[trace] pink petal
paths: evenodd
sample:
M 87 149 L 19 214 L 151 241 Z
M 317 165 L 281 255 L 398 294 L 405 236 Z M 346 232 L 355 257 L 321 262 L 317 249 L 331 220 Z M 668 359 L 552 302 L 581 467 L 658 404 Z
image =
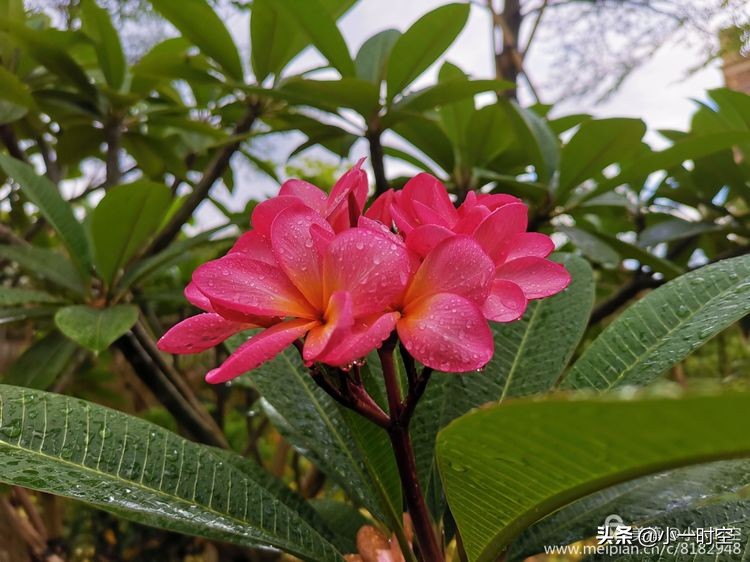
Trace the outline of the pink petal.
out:
M 253 259 L 267 263 L 272 265 L 276 265 L 276 261 L 271 249 L 270 243 L 267 238 L 262 236 L 259 232 L 251 230 L 240 236 L 228 253 L 243 253 Z
M 364 157 L 359 162 L 341 177 L 332 188 L 327 205 L 327 218 L 336 232 L 341 232 L 350 226 L 350 196 L 356 202 L 358 214 L 360 214 L 366 203 L 369 186 L 367 175 L 361 168 Z
M 555 247 L 554 243 L 549 236 L 541 233 L 533 232 L 525 232 L 518 235 L 509 241 L 503 255 L 503 261 L 511 261 L 518 258 L 531 256 L 543 258 L 547 257 L 554 251 Z
M 513 282 L 521 288 L 527 299 L 536 299 L 551 296 L 565 289 L 571 281 L 570 275 L 562 265 L 539 257 L 522 257 L 506 263 L 496 269 L 496 278 Z
M 459 233 L 470 234 L 474 233 L 478 226 L 491 214 L 490 210 L 483 206 L 478 205 L 465 212 L 453 228 L 454 232 Z
M 476 191 L 470 190 L 466 195 L 462 204 L 458 207 L 457 211 L 459 216 L 463 216 L 472 209 L 478 204 L 477 193 Z
M 254 325 L 227 320 L 215 313 L 204 313 L 190 317 L 175 325 L 162 336 L 158 342 L 159 349 L 168 353 L 179 354 L 186 354 L 197 353 L 216 346 L 231 336 L 241 331 L 255 327 Z
M 280 196 L 293 196 L 298 198 L 307 206 L 322 215 L 325 213 L 328 197 L 325 192 L 316 186 L 308 182 L 298 179 L 290 179 L 283 183 L 278 194 Z
M 352 298 L 348 292 L 339 291 L 333 294 L 330 299 L 324 316 L 326 321 L 310 330 L 305 340 L 303 355 L 304 360 L 309 363 L 313 362 L 326 349 L 334 335 L 349 332 L 354 324 L 354 319 L 352 311 Z
M 235 310 L 228 310 L 224 307 L 219 306 L 222 316 L 228 321 L 243 324 L 254 325 L 260 327 L 267 327 L 276 322 L 276 319 L 243 313 Z M 191 281 L 185 288 L 184 293 L 188 301 L 195 306 L 207 312 L 215 312 L 212 304 L 208 297 L 199 290 L 195 283 Z
M 355 317 L 382 311 L 400 300 L 409 278 L 410 260 L 407 250 L 384 235 L 371 230 L 355 227 L 338 234 L 330 244 L 324 260 L 324 276 L 326 291 L 329 295 L 335 291 L 347 291 L 351 293 L 353 301 L 353 309 Z
M 209 299 L 198 288 L 192 280 L 184 289 L 184 295 L 189 302 L 196 307 L 207 312 L 213 312 L 213 308 Z
M 389 239 L 391 241 L 399 245 L 404 246 L 404 241 L 390 230 L 386 225 L 378 221 L 369 218 L 365 216 L 359 216 L 357 227 L 369 230 L 382 235 Z
M 452 293 L 463 297 L 481 306 L 489 293 L 495 270 L 493 263 L 479 245 L 470 237 L 461 235 L 449 238 L 437 245 L 427 256 L 415 275 L 405 297 L 406 305 L 421 298 L 439 293 Z
M 434 369 L 451 372 L 464 372 L 480 369 L 490 360 L 493 354 L 494 343 L 491 331 L 481 311 L 474 303 L 454 294 L 441 293 L 419 300 L 404 311 L 404 316 L 397 322 L 397 330 L 400 338 L 409 352 L 421 363 Z
M 394 201 L 394 189 L 389 189 L 378 197 L 375 200 L 368 209 L 365 214 L 366 217 L 380 222 L 389 227 L 393 224 L 393 219 L 391 213 L 391 206 Z
M 333 234 L 330 226 L 318 213 L 307 207 L 296 206 L 285 209 L 279 213 L 273 223 L 270 236 L 273 253 L 279 266 L 295 286 L 316 309 L 323 310 L 325 305 L 323 294 L 322 271 L 322 256 L 318 253 L 315 236 L 312 232 L 312 227 L 317 226 L 320 230 Z
M 415 216 L 420 224 L 424 225 L 431 224 L 439 225 L 448 228 L 450 225 L 449 219 L 443 216 L 420 201 L 413 201 L 412 204 Z
M 361 321 L 348 332 L 339 333 L 334 336 L 327 350 L 317 359 L 331 366 L 346 366 L 357 360 L 362 358 L 381 345 L 383 341 L 389 337 L 393 330 L 400 315 L 396 312 L 390 312 L 365 321 Z
M 279 195 L 258 204 L 254 209 L 251 216 L 251 222 L 254 229 L 257 233 L 266 238 L 270 237 L 271 227 L 277 215 L 286 208 L 296 206 L 305 207 L 300 198 L 295 196 L 285 195 Z
M 447 190 L 442 182 L 432 175 L 425 173 L 420 173 L 407 182 L 404 186 L 402 199 L 408 208 L 409 202 L 417 202 L 431 209 L 445 220 L 449 226 L 454 224 L 458 218 L 458 213 L 450 199 Z
M 266 361 L 271 359 L 303 335 L 311 328 L 315 326 L 317 322 L 296 319 L 277 324 L 252 337 L 238 348 L 234 353 L 217 368 L 209 372 L 205 377 L 207 382 L 212 384 L 226 382 L 256 368 Z
M 479 225 L 473 236 L 497 265 L 502 256 L 504 249 L 511 239 L 526 230 L 528 210 L 524 203 L 511 203 L 498 208 Z
M 315 318 L 317 314 L 315 310 L 291 282 L 281 269 L 260 261 L 254 260 L 241 253 L 234 253 L 206 263 L 198 268 L 193 275 L 193 280 L 199 290 L 209 298 L 215 310 L 225 316 L 225 311 L 261 316 Z
M 520 199 L 514 196 L 507 194 L 480 194 L 477 195 L 477 203 L 482 205 L 493 211 L 498 208 L 505 205 L 515 203 L 521 203 Z
M 442 226 L 432 224 L 428 225 L 421 225 L 411 231 L 406 238 L 406 244 L 409 249 L 421 257 L 425 257 L 429 252 L 445 239 L 450 238 L 454 236 L 454 232 Z
M 313 224 L 310 229 L 310 234 L 312 238 L 314 247 L 316 249 L 318 256 L 324 256 L 329 245 L 335 236 L 327 222 L 325 227 L 317 224 Z
M 491 292 L 481 309 L 488 320 L 500 322 L 511 322 L 520 318 L 525 312 L 527 305 L 527 300 L 523 292 L 517 284 L 497 278 L 493 283 Z
M 394 222 L 398 230 L 407 236 L 418 224 L 415 217 L 407 212 L 404 208 L 397 204 L 391 205 L 391 214 Z

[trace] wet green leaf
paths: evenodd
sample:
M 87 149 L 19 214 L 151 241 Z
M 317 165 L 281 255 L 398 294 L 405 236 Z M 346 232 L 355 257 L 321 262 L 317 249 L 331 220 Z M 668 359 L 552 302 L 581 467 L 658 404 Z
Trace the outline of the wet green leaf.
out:
M 145 180 L 141 180 L 130 184 L 116 186 L 110 190 L 92 213 L 91 228 L 95 252 L 95 263 L 100 276 L 107 285 L 111 285 L 116 275 L 153 235 L 161 224 L 172 200 L 171 192 L 167 186 Z
M 216 61 L 228 74 L 232 78 L 242 83 L 244 74 L 241 61 L 235 44 L 225 25 L 216 13 L 205 0 L 183 0 L 176 2 L 169 0 L 151 0 L 152 6 L 177 28 L 184 37 L 200 48 L 202 52 Z
M 55 314 L 55 323 L 61 332 L 80 345 L 98 353 L 106 349 L 118 338 L 127 332 L 136 323 L 138 316 L 138 308 L 132 305 L 118 305 L 102 309 L 98 309 L 83 305 L 76 305 L 62 308 Z
M 677 278 L 650 293 L 622 313 L 594 341 L 576 362 L 563 382 L 563 388 L 593 388 L 603 390 L 622 385 L 645 385 L 721 331 L 750 312 L 750 255 L 718 262 L 698 269 Z
M 698 463 L 750 455 L 750 437 L 743 422 L 750 404 L 750 394 L 737 393 L 711 396 L 686 396 L 678 398 L 644 398 L 627 400 L 554 397 L 544 400 L 517 400 L 470 413 L 441 431 L 437 443 L 437 458 L 449 505 L 457 523 L 470 562 L 489 562 L 496 559 L 516 536 L 532 523 L 575 500 L 608 486 L 660 471 Z
M 5 482 L 76 499 L 143 524 L 246 546 L 274 546 L 311 562 L 340 562 L 341 556 L 321 534 L 287 505 L 277 489 L 270 489 L 214 449 L 190 442 L 162 428 L 135 417 L 97 405 L 65 396 L 0 385 L 0 479 Z
M 388 99 L 392 100 L 397 94 L 401 93 L 433 63 L 451 45 L 463 28 L 469 16 L 470 8 L 468 4 L 453 3 L 442 6 L 424 15 L 399 37 L 392 49 L 387 70 Z

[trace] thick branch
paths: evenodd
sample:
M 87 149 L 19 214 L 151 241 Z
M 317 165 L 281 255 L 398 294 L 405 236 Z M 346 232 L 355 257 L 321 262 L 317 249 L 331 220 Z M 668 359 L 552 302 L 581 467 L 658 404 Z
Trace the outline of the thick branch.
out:
M 120 161 L 121 127 L 120 120 L 112 117 L 105 127 L 104 133 L 107 146 L 106 157 L 106 174 L 105 187 L 108 187 L 119 184 L 121 178 Z
M 131 365 L 135 373 L 139 378 L 188 432 L 193 437 L 202 442 L 216 447 L 227 448 L 226 439 L 199 414 L 158 367 L 131 331 L 130 332 L 117 340 L 114 345 Z
M 367 133 L 367 138 L 369 142 L 371 161 L 373 168 L 376 184 L 376 195 L 379 195 L 388 190 L 388 182 L 385 174 L 384 165 L 384 154 L 381 139 L 381 131 L 371 131 Z
M 25 152 L 21 149 L 15 134 L 11 125 L 5 124 L 0 126 L 0 139 L 6 147 L 10 155 L 15 158 L 26 162 L 27 158 Z

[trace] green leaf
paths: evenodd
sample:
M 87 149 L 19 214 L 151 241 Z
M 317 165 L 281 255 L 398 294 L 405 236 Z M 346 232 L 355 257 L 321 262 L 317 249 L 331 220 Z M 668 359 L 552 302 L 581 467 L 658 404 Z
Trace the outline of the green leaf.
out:
M 343 78 L 338 80 L 317 80 L 295 79 L 286 81 L 275 91 L 289 101 L 295 103 L 302 103 L 323 109 L 344 107 L 353 109 L 368 118 L 379 108 L 378 91 L 376 86 L 369 82 L 356 78 Z
M 324 518 L 320 514 L 319 510 L 295 491 L 290 488 L 254 460 L 243 457 L 232 451 L 221 449 L 214 449 L 215 454 L 241 471 L 278 498 L 284 505 L 292 510 L 300 517 L 328 540 L 333 540 L 334 546 L 340 550 L 342 543 Z
M 473 173 L 479 180 L 489 180 L 495 183 L 497 187 L 492 191 L 511 194 L 527 200 L 538 201 L 548 195 L 548 186 L 537 182 L 526 181 L 518 180 L 515 176 L 497 173 L 492 171 L 480 168 L 474 168 Z
M 275 426 L 289 441 L 339 484 L 355 502 L 366 508 L 377 518 L 388 523 L 400 524 L 401 511 L 394 513 L 385 500 L 388 496 L 387 490 L 382 489 L 379 476 L 374 473 L 375 469 L 361 449 L 346 420 L 335 402 L 315 384 L 294 349 L 288 349 L 252 372 L 248 379 L 259 391 L 264 401 L 264 406 Z M 367 431 L 363 426 L 357 430 Z
M 82 0 L 80 6 L 83 23 L 83 30 L 92 38 L 96 46 L 96 52 L 100 66 L 107 82 L 112 88 L 119 90 L 123 83 L 125 77 L 126 63 L 120 40 L 117 32 L 107 11 L 96 4 L 96 0 Z
M 110 287 L 117 274 L 151 237 L 159 227 L 172 200 L 171 192 L 167 186 L 143 180 L 129 184 L 116 186 L 110 190 L 92 213 L 91 228 L 95 252 L 95 264 L 103 281 Z
M 0 100 L 0 125 L 12 123 L 21 119 L 28 113 L 28 109 L 24 107 L 6 101 Z
M 38 319 L 52 316 L 57 309 L 57 307 L 51 306 L 43 306 L 31 307 L 24 306 L 20 307 L 0 307 L 0 325 L 3 324 L 33 319 Z
M 253 0 L 250 23 L 252 48 L 251 56 L 253 69 L 257 82 L 261 83 L 269 74 L 279 75 L 285 66 L 305 48 L 311 43 L 308 35 L 293 17 L 289 17 L 282 5 L 274 0 Z M 325 8 L 326 12 L 336 19 L 343 15 L 357 0 L 321 0 L 320 4 Z
M 430 66 L 451 45 L 463 28 L 469 16 L 470 8 L 468 4 L 453 3 L 442 6 L 424 15 L 418 20 L 397 40 L 392 49 L 387 70 L 388 100 L 392 99 L 406 88 Z
M 22 268 L 34 274 L 39 278 L 55 284 L 62 288 L 70 290 L 81 296 L 84 292 L 84 286 L 80 276 L 70 261 L 60 254 L 54 251 L 34 246 L 20 246 L 0 245 L 0 256 L 4 258 L 15 262 Z
M 659 257 L 640 247 L 623 241 L 613 235 L 601 231 L 583 222 L 580 228 L 583 228 L 591 235 L 600 239 L 608 245 L 624 259 L 633 259 L 638 261 L 642 265 L 650 267 L 653 271 L 658 272 L 664 275 L 665 279 L 670 280 L 683 274 L 684 270 L 667 259 Z
M 619 161 L 639 146 L 646 129 L 644 122 L 636 119 L 614 118 L 612 119 L 590 120 L 583 122 L 576 133 L 561 151 L 560 166 L 560 175 L 557 190 L 558 198 L 563 202 L 566 198 L 567 194 L 586 180 L 597 176 L 608 166 Z
M 750 504 L 747 500 L 747 488 L 750 483 L 750 463 L 746 460 L 731 460 L 683 468 L 626 482 L 586 497 L 558 511 L 526 530 L 511 547 L 508 559 L 519 561 L 543 551 L 545 545 L 564 545 L 595 536 L 598 528 L 610 514 L 618 514 L 623 520 L 625 525 L 682 528 L 693 527 L 734 526 L 743 519 L 750 519 Z M 733 519 L 721 521 L 722 513 Z
M 0 122 L 7 123 L 18 119 L 22 117 L 31 109 L 35 107 L 35 103 L 28 86 L 21 81 L 17 76 L 0 65 L 0 83 L 4 84 L 0 92 L 0 113 L 5 110 L 5 118 L 0 117 Z
M 372 36 L 363 43 L 358 52 L 355 59 L 355 66 L 356 76 L 361 79 L 366 80 L 378 85 L 384 80 L 390 53 L 395 43 L 401 35 L 400 31 L 393 29 L 386 29 Z
M 456 168 L 465 167 L 467 148 L 467 129 L 472 118 L 476 111 L 474 98 L 464 98 L 438 108 L 437 115 L 445 135 L 449 138 L 453 146 L 451 147 L 456 161 Z M 468 84 L 469 80 L 467 75 L 457 66 L 449 62 L 445 62 L 441 67 L 438 74 L 438 84 L 451 82 Z M 454 170 L 446 170 L 452 174 Z
M 55 314 L 55 323 L 61 332 L 80 345 L 98 353 L 106 349 L 118 338 L 124 334 L 134 325 L 138 318 L 138 308 L 132 305 L 119 305 L 102 309 L 98 309 L 83 305 L 76 305 L 62 308 Z
M 0 286 L 0 306 L 12 306 L 33 303 L 38 303 L 47 304 L 60 302 L 60 298 L 45 292 L 32 289 Z
M 473 97 L 477 94 L 484 92 L 492 92 L 505 90 L 513 87 L 509 82 L 501 80 L 471 80 L 460 78 L 447 78 L 432 86 L 427 87 L 405 96 L 393 106 L 393 111 L 411 111 L 418 112 L 423 111 Z
M 336 24 L 336 19 L 326 9 L 323 3 L 319 0 L 277 0 L 284 9 L 308 35 L 314 47 L 345 77 L 351 77 L 355 75 L 354 64 L 345 41 Z
M 350 410 L 339 408 L 357 445 L 359 451 L 362 456 L 370 478 L 374 483 L 373 488 L 378 495 L 379 503 L 387 507 L 386 517 L 389 523 L 396 521 L 400 523 L 398 515 L 404 511 L 402 503 L 402 486 L 389 438 L 385 430 L 373 424 L 368 420 Z
M 692 222 L 676 218 L 655 224 L 645 229 L 640 233 L 638 241 L 639 245 L 643 247 L 649 247 L 654 246 L 660 243 L 683 239 L 709 232 L 718 232 L 726 228 L 711 222 Z
M 422 160 L 407 152 L 393 147 L 385 146 L 383 147 L 384 155 L 387 156 L 399 159 L 413 166 L 422 171 L 435 175 L 432 167 Z
M 87 238 L 84 230 L 73 214 L 71 206 L 62 197 L 57 188 L 50 180 L 43 176 L 39 176 L 30 165 L 6 155 L 0 155 L 0 168 L 17 182 L 22 192 L 30 202 L 37 206 L 49 223 L 57 232 L 69 251 L 72 259 L 76 264 L 80 272 L 87 278 L 90 264 L 90 252 Z
M 251 54 L 251 62 L 256 81 L 260 84 L 271 73 L 277 74 L 289 60 L 287 53 L 292 41 L 296 39 L 302 34 L 297 25 L 288 21 L 278 13 L 278 8 L 273 0 L 254 0 L 251 11 L 250 22 Z
M 588 114 L 573 114 L 554 119 L 549 121 L 549 125 L 555 134 L 559 135 L 566 131 L 578 126 L 582 123 L 593 118 Z
M 221 19 L 205 0 L 184 0 L 177 2 L 170 0 L 151 0 L 152 6 L 177 28 L 183 36 L 194 44 L 205 54 L 217 62 L 228 74 L 232 78 L 241 82 L 245 80 L 242 65 L 235 43 Z
M 505 107 L 509 114 L 516 131 L 517 143 L 524 148 L 530 163 L 534 165 L 538 180 L 543 183 L 549 182 L 552 178 L 559 165 L 560 154 L 559 141 L 545 120 L 534 112 L 521 107 L 516 103 L 501 98 L 498 103 Z
M 407 141 L 433 161 L 447 173 L 452 172 L 454 164 L 453 148 L 450 141 L 443 130 L 437 124 L 434 120 L 425 116 L 416 115 L 406 120 L 401 121 L 393 127 L 393 131 Z
M 44 390 L 51 386 L 66 367 L 78 346 L 75 343 L 57 331 L 53 331 L 34 343 L 11 365 L 3 379 L 3 383 L 12 385 Z
M 742 256 L 702 267 L 675 279 L 648 294 L 616 318 L 587 349 L 574 365 L 563 383 L 564 388 L 585 388 L 606 389 L 623 385 L 645 385 L 721 331 L 750 312 L 750 256 Z
M 660 471 L 698 463 L 750 455 L 750 437 L 743 422 L 750 404 L 750 394 L 736 393 L 713 396 L 687 396 L 679 398 L 603 399 L 572 399 L 556 397 L 541 401 L 518 400 L 468 414 L 445 429 L 438 435 L 437 458 L 448 501 L 470 562 L 489 562 L 496 559 L 515 536 L 535 521 L 577 499 L 610 485 Z
M 3 385 L 0 390 L 0 477 L 4 482 L 77 499 L 139 523 L 245 546 L 274 546 L 309 561 L 338 562 L 342 556 L 323 536 L 286 504 L 276 491 L 253 479 L 249 473 L 226 461 L 224 453 L 186 440 L 162 428 L 135 417 L 97 405 L 68 397 Z
M 210 63 L 203 54 L 189 54 L 192 45 L 183 37 L 175 37 L 163 41 L 157 44 L 132 66 L 132 71 L 134 78 L 131 90 L 136 91 L 148 92 L 161 82 L 184 78 L 194 89 L 199 85 L 219 85 L 218 79 L 208 72 L 211 67 Z
M 561 226 L 557 228 L 558 231 L 564 233 L 577 248 L 589 259 L 594 262 L 606 267 L 613 268 L 620 263 L 620 255 L 609 244 L 598 237 L 585 230 L 574 227 Z
M 477 166 L 482 167 L 486 166 L 514 142 L 512 127 L 507 112 L 496 103 L 471 112 L 466 128 L 466 158 L 471 167 Z
M 86 74 L 79 64 L 68 54 L 67 50 L 77 39 L 73 33 L 51 29 L 38 30 L 29 28 L 22 22 L 6 22 L 0 22 L 0 28 L 7 25 L 7 31 L 19 43 L 23 50 L 53 73 L 57 75 L 62 81 L 73 85 L 90 100 L 96 100 L 97 93 Z
M 531 303 L 527 311 L 519 321 L 503 324 L 493 324 L 495 347 L 493 358 L 480 374 L 457 375 L 450 373 L 436 374 L 417 408 L 412 427 L 415 451 L 422 481 L 429 483 L 429 489 L 434 492 L 438 487 L 433 460 L 435 437 L 439 429 L 471 409 L 490 402 L 500 401 L 510 398 L 544 393 L 553 387 L 573 355 L 586 329 L 594 302 L 594 281 L 592 269 L 585 260 L 570 254 L 559 254 L 555 258 L 565 265 L 572 277 L 571 285 L 563 292 L 552 297 Z
M 334 531 L 338 538 L 337 544 L 341 544 L 341 551 L 350 553 L 357 552 L 356 539 L 357 533 L 362 526 L 369 525 L 373 525 L 371 521 L 364 517 L 356 507 L 350 504 L 326 498 L 319 498 L 311 501 L 314 508 L 326 523 L 328 527 Z

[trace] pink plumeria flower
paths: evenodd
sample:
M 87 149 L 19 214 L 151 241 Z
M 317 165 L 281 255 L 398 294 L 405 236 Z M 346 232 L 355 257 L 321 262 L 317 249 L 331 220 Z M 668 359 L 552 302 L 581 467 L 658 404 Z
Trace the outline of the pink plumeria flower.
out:
M 193 274 L 193 283 L 217 314 L 225 318 L 263 318 L 269 326 L 243 344 L 220 366 L 207 374 L 207 381 L 213 383 L 225 382 L 255 368 L 301 338 L 305 339 L 303 354 L 306 363 L 322 360 L 331 365 L 342 366 L 364 356 L 382 342 L 393 330 L 397 317 L 390 307 L 400 299 L 409 279 L 409 257 L 405 248 L 394 243 L 382 234 L 369 229 L 351 228 L 336 234 L 329 223 L 309 207 L 299 205 L 286 208 L 277 214 L 269 233 L 269 242 L 274 263 L 267 254 L 261 254 L 261 260 L 245 250 L 263 240 L 258 236 L 245 235 L 228 255 L 199 267 Z M 189 330 L 182 325 L 195 321 L 189 319 L 171 329 L 160 341 L 160 347 L 166 351 L 183 352 L 183 347 L 173 344 Z
M 365 215 L 393 222 L 405 239 L 407 247 L 422 258 L 441 242 L 457 235 L 469 235 L 477 241 L 495 265 L 495 276 L 489 296 L 483 308 L 487 319 L 500 322 L 514 321 L 522 316 L 530 300 L 551 296 L 565 289 L 570 284 L 570 276 L 563 266 L 547 259 L 554 249 L 554 242 L 543 233 L 527 232 L 528 209 L 518 198 L 503 194 L 480 194 L 469 192 L 463 204 L 456 210 L 445 187 L 436 177 L 423 173 L 410 180 L 402 191 L 383 194 L 371 207 Z

